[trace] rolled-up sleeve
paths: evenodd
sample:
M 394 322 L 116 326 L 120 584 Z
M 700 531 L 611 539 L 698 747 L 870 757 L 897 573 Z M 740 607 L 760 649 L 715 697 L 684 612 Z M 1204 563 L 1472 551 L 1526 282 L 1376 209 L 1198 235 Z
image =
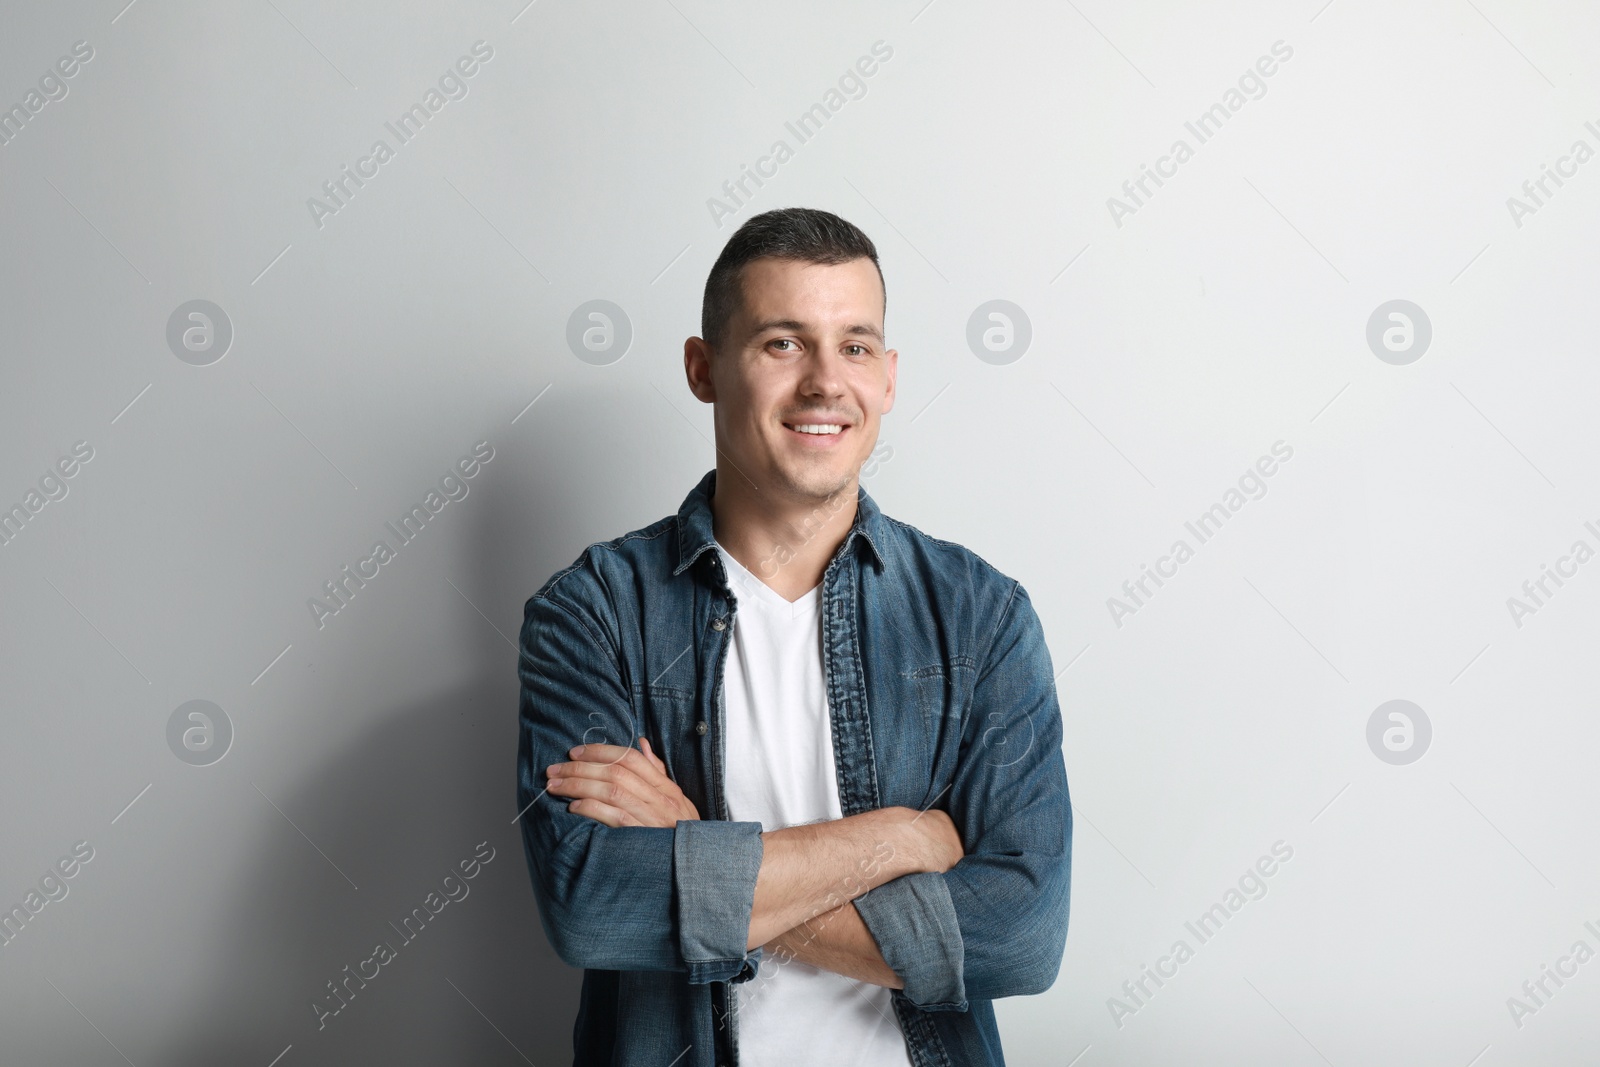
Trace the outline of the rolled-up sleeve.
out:
M 967 1010 L 964 988 L 964 940 L 949 889 L 941 874 L 922 872 L 899 877 L 855 899 L 856 908 L 878 945 L 885 962 L 903 980 L 904 989 L 894 991 L 924 1010 Z
M 679 903 L 679 945 L 691 982 L 742 981 L 753 976 L 762 956 L 762 948 L 746 951 L 753 903 L 754 888 L 763 853 L 759 822 L 749 823 L 687 820 L 678 822 L 674 847 L 674 880 Z
M 923 1010 L 967 1010 L 969 1001 L 1042 993 L 1054 983 L 1060 969 L 1068 926 L 1072 819 L 1062 748 L 1063 732 L 1051 661 L 1037 615 L 1023 587 L 1015 583 L 974 686 L 947 810 L 962 837 L 966 855 L 947 872 L 908 874 L 874 889 L 854 902 L 885 960 L 905 984 L 893 994 Z
M 612 827 L 568 810 L 568 800 L 549 794 L 545 767 L 568 760 L 570 748 L 590 742 L 632 746 L 639 732 L 627 685 L 614 653 L 594 619 L 582 610 L 539 594 L 527 602 L 521 636 L 518 772 L 520 823 L 541 924 L 554 950 L 570 966 L 609 970 L 683 970 L 692 983 L 749 980 L 761 960 L 762 949 L 746 950 L 755 886 L 763 851 L 760 822 L 680 820 L 674 828 L 634 826 Z

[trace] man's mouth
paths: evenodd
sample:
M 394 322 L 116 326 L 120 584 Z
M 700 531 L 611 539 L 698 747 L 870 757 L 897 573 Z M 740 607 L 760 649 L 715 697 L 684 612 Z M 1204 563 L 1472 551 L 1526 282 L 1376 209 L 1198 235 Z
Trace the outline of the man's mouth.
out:
M 783 422 L 785 429 L 800 447 L 811 449 L 829 449 L 842 446 L 841 442 L 850 429 L 849 425 L 831 422 L 800 422 Z

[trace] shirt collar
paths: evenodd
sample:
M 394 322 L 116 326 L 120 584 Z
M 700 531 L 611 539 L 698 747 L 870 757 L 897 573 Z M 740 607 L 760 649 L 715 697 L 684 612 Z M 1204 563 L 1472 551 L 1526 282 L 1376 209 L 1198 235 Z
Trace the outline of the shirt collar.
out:
M 673 571 L 674 576 L 683 572 L 704 552 L 714 546 L 712 499 L 715 487 L 716 472 L 714 468 L 707 472 L 686 497 L 677 514 L 678 546 L 678 562 Z M 885 519 L 872 497 L 858 484 L 857 509 L 853 524 L 842 543 L 841 551 L 859 535 L 881 566 L 884 559 L 879 543 L 886 536 Z

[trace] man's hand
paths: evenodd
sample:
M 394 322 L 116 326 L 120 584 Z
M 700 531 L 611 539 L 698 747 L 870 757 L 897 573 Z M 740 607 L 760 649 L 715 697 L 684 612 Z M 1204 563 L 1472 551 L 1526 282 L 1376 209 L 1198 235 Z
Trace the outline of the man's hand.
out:
M 653 752 L 647 739 L 639 737 L 642 749 L 597 743 L 577 746 L 569 751 L 572 761 L 547 767 L 550 794 L 570 800 L 569 811 L 613 827 L 626 826 L 674 827 L 679 820 L 700 820 L 699 812 L 668 775 L 665 765 Z

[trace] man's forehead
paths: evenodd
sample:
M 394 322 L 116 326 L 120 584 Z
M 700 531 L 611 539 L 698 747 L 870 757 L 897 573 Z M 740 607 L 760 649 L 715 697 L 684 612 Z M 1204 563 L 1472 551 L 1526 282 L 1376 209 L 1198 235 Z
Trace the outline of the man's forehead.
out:
M 798 333 L 810 333 L 830 328 L 830 323 L 816 323 L 794 318 L 785 317 L 757 320 L 749 331 L 750 338 L 772 331 L 780 331 Z M 838 329 L 846 336 L 860 336 L 871 337 L 882 343 L 883 339 L 882 332 L 876 324 L 870 321 L 850 321 Z
M 743 281 L 743 312 L 750 324 L 748 332 L 750 336 L 776 329 L 800 332 L 834 329 L 851 336 L 870 336 L 882 342 L 883 291 L 878 273 L 871 260 L 864 257 L 838 264 L 824 264 L 767 257 L 748 263 Z M 824 288 L 822 309 L 808 298 L 820 287 Z

